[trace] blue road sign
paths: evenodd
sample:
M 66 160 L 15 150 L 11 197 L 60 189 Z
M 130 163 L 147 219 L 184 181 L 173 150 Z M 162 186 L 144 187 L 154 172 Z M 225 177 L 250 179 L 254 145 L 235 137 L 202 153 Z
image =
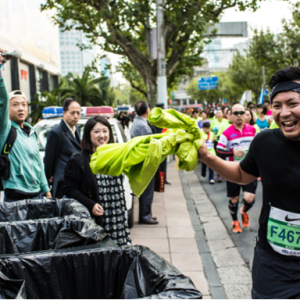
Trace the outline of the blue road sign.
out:
M 199 78 L 198 83 L 198 89 L 200 90 L 204 90 L 213 89 L 217 88 L 218 84 L 218 77 L 216 76 L 213 76 L 209 77 L 203 77 Z

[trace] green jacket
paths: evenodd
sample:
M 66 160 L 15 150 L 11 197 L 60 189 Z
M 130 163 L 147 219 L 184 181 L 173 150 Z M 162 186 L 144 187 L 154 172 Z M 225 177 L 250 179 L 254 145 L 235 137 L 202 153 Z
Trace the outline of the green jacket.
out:
M 2 181 L 4 189 L 12 189 L 27 193 L 38 193 L 41 189 L 43 193 L 45 193 L 50 190 L 46 179 L 42 162 L 39 153 L 39 148 L 37 142 L 36 136 L 34 133 L 34 129 L 28 124 L 24 122 L 24 126 L 32 128 L 29 137 L 22 130 L 19 125 L 10 120 L 9 119 L 9 97 L 5 83 L 3 78 L 0 78 L 0 147 L 1 153 L 10 131 L 11 125 L 15 127 L 17 131 L 17 137 L 9 156 L 11 163 L 10 178 L 6 181 Z

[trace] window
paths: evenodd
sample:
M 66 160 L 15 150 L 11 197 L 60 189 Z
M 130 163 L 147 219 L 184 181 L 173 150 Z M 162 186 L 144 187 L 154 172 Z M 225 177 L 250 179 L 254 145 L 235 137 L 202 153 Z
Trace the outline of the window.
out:
M 64 45 L 64 42 L 60 42 L 60 45 Z
M 67 45 L 69 45 L 69 42 L 64 43 Z
M 64 53 L 64 51 L 61 51 L 62 56 Z
M 72 64 L 75 65 L 75 61 L 73 61 Z
M 64 52 L 67 54 L 69 54 L 69 51 Z
M 68 60 L 66 64 L 70 64 L 70 60 L 69 62 Z

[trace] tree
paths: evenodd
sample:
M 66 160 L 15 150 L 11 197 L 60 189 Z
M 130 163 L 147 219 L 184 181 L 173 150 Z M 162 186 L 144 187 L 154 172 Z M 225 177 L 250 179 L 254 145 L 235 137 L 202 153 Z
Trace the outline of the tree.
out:
M 41 118 L 42 120 L 42 114 L 43 110 L 45 107 L 56 106 L 62 106 L 63 104 L 64 97 L 60 97 L 60 89 L 62 85 L 61 83 L 56 89 L 51 92 L 42 92 L 42 94 L 41 95 L 37 93 L 34 98 L 34 99 L 35 100 L 28 104 L 34 108 L 29 115 L 29 116 L 32 120 L 32 125 L 35 125 Z
M 244 54 L 240 53 L 236 54 L 228 70 L 228 74 L 235 85 L 247 90 L 251 89 L 257 102 L 263 84 L 262 67 L 265 66 L 265 72 L 266 88 L 271 78 L 274 73 L 282 68 L 290 66 L 296 66 L 300 67 L 300 9 L 300 4 L 298 3 L 293 6 L 293 19 L 289 22 L 283 19 L 283 32 L 279 34 L 275 35 L 268 29 L 265 31 L 254 30 L 254 34 L 248 50 Z
M 102 76 L 98 78 L 92 78 L 90 73 L 90 69 L 86 68 L 82 75 L 83 76 L 75 75 L 70 73 L 66 76 L 66 80 L 68 83 L 68 87 L 64 87 L 59 90 L 63 94 L 64 98 L 72 98 L 76 100 L 83 106 L 99 106 L 104 105 L 107 100 L 106 91 L 100 89 L 99 84 L 107 80 L 107 77 Z
M 108 77 L 104 77 L 102 81 L 99 82 L 99 88 L 102 94 L 103 100 L 105 105 L 114 107 L 116 98 L 116 94 L 114 88 L 112 87 L 110 87 L 110 80 Z
M 147 101 L 146 95 L 142 94 L 135 89 L 131 87 L 132 86 L 128 84 L 124 84 L 122 85 L 118 85 L 114 90 L 116 97 L 117 101 L 118 99 L 121 106 L 123 104 L 127 105 L 129 104 L 133 106 L 135 103 L 142 100 Z
M 282 37 L 284 46 L 285 52 L 283 56 L 283 62 L 285 66 L 296 66 L 300 67 L 300 47 L 299 49 L 300 41 L 300 4 L 298 1 L 293 7 L 293 18 L 291 22 L 287 22 L 286 20 L 281 21 L 283 22 L 284 33 Z
M 247 52 L 244 56 L 238 52 L 234 57 L 231 64 L 228 69 L 228 73 L 233 83 L 244 91 L 251 90 L 255 98 L 254 102 L 258 100 L 261 90 L 263 82 L 262 70 L 262 66 L 258 65 L 253 57 Z
M 187 94 L 191 96 L 192 99 L 200 101 L 202 104 L 205 101 L 210 104 L 215 103 L 219 103 L 221 99 L 227 99 L 229 103 L 233 103 L 239 101 L 243 94 L 243 90 L 232 82 L 228 73 L 226 72 L 215 72 L 213 76 L 218 76 L 219 80 L 218 84 L 218 88 L 210 90 L 198 90 L 198 79 L 194 78 L 190 83 L 186 89 Z
M 126 62 L 139 73 L 145 86 L 145 90 L 140 86 L 133 87 L 146 93 L 148 101 L 152 107 L 156 103 L 157 91 L 157 59 L 152 60 L 147 53 L 147 34 L 150 30 L 147 25 L 147 15 L 152 26 L 156 23 L 156 6 L 154 0 L 76 0 L 47 0 L 46 4 L 41 5 L 42 10 L 52 9 L 56 10 L 55 22 L 64 30 L 68 30 L 75 26 L 84 32 L 93 44 L 99 45 L 103 50 L 120 55 L 125 58 Z M 200 55 L 203 47 L 204 35 L 207 27 L 219 22 L 223 11 L 234 6 L 243 12 L 247 8 L 256 9 L 258 0 L 184 0 L 178 1 L 166 0 L 164 6 L 164 29 L 166 56 L 166 72 L 169 87 L 176 81 L 179 76 L 193 74 L 193 67 L 202 65 Z

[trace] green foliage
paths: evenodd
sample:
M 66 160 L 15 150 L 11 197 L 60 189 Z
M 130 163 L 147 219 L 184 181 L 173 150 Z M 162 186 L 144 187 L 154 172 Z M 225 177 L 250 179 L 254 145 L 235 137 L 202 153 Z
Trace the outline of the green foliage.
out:
M 245 53 L 237 53 L 234 58 L 228 70 L 228 74 L 233 83 L 244 90 L 252 90 L 254 96 L 253 100 L 257 102 L 263 84 L 262 67 L 265 66 L 265 75 L 266 87 L 268 87 L 268 83 L 274 73 L 282 68 L 290 66 L 296 66 L 300 67 L 300 9 L 300 3 L 296 3 L 293 8 L 293 19 L 289 22 L 283 19 L 283 32 L 279 34 L 275 35 L 268 28 L 265 32 L 263 31 L 254 30 L 254 35 L 249 48 Z
M 147 51 L 147 34 L 149 30 L 146 20 L 148 15 L 151 28 L 156 27 L 156 0 L 150 0 L 71 0 L 47 0 L 45 4 L 41 5 L 41 10 L 55 9 L 56 13 L 54 20 L 63 30 L 68 30 L 73 27 L 83 31 L 93 44 L 99 45 L 103 50 L 120 55 L 124 58 L 125 64 L 121 65 L 125 74 L 129 64 L 137 71 L 144 84 L 145 90 L 139 85 L 137 90 L 144 94 L 146 90 L 147 98 L 153 106 L 156 102 L 157 72 L 157 59 L 151 60 Z M 164 28 L 166 60 L 166 71 L 169 88 L 177 84 L 179 78 L 183 75 L 192 75 L 194 66 L 201 66 L 202 62 L 200 57 L 205 39 L 204 34 L 207 27 L 219 22 L 224 10 L 234 7 L 242 11 L 248 8 L 256 11 L 259 0 L 182 0 L 178 1 L 166 0 L 164 4 Z
M 198 79 L 194 78 L 187 87 L 186 90 L 187 94 L 190 95 L 193 100 L 197 100 L 202 104 L 205 102 L 210 104 L 215 103 L 221 104 L 222 99 L 227 99 L 230 104 L 234 103 L 239 101 L 243 93 L 243 89 L 233 83 L 227 72 L 216 72 L 212 75 L 219 77 L 218 89 L 206 90 L 198 90 Z
M 261 90 L 263 81 L 262 70 L 262 66 L 257 64 L 254 58 L 248 53 L 243 56 L 238 52 L 234 57 L 232 63 L 228 69 L 228 74 L 234 85 L 238 86 L 240 88 L 244 91 L 251 90 L 254 95 L 254 101 L 257 101 Z
M 30 103 L 32 110 L 29 116 L 32 120 L 33 125 L 37 123 L 42 117 L 42 112 L 45 107 L 54 106 L 63 106 L 64 100 L 67 98 L 72 98 L 78 101 L 83 106 L 115 106 L 116 94 L 114 88 L 110 88 L 110 79 L 104 76 L 97 78 L 93 78 L 89 68 L 87 68 L 81 76 L 70 73 L 65 76 L 60 78 L 60 82 L 57 88 L 50 92 L 44 92 L 41 94 L 36 94 L 33 102 Z
M 129 105 L 134 106 L 135 103 L 142 100 L 147 101 L 147 99 L 145 95 L 139 92 L 135 89 L 130 86 L 131 85 L 125 84 L 127 85 L 121 85 L 117 86 L 114 90 L 116 97 L 116 99 L 118 99 L 120 103 L 120 105 L 124 104 L 126 105 L 131 104 Z
M 34 125 L 41 119 L 42 119 L 42 112 L 45 107 L 54 106 L 62 106 L 65 98 L 61 93 L 61 89 L 62 89 L 66 81 L 62 80 L 56 89 L 55 89 L 51 92 L 43 92 L 40 94 L 36 94 L 33 101 L 29 104 L 31 107 L 31 112 L 28 116 L 32 119 L 31 124 Z
M 105 90 L 100 89 L 100 84 L 105 81 L 107 81 L 107 77 L 92 78 L 90 73 L 90 69 L 86 68 L 82 75 L 83 76 L 75 75 L 71 74 L 67 75 L 68 87 L 62 88 L 61 91 L 65 98 L 72 98 L 76 100 L 83 106 L 99 106 L 104 105 L 107 100 L 107 95 L 106 90 L 107 86 L 105 84 Z

